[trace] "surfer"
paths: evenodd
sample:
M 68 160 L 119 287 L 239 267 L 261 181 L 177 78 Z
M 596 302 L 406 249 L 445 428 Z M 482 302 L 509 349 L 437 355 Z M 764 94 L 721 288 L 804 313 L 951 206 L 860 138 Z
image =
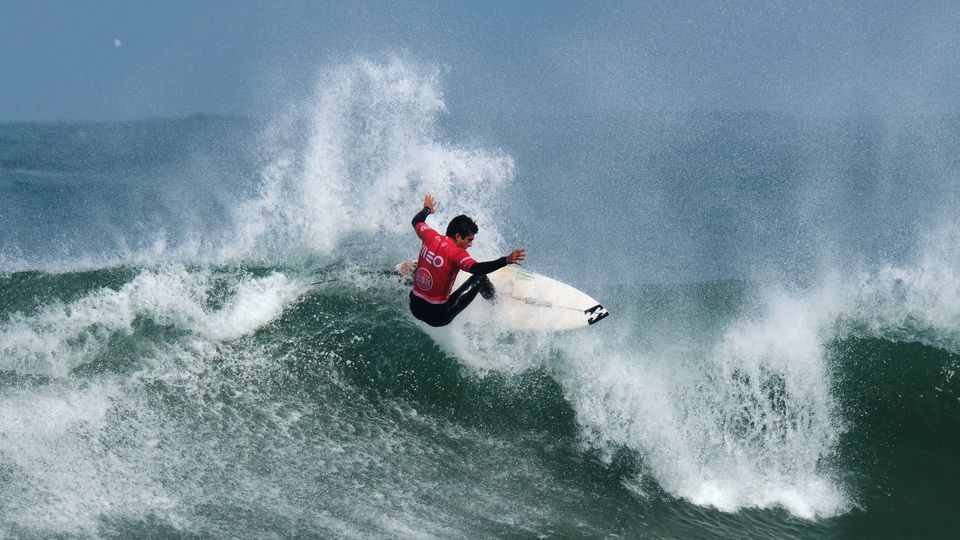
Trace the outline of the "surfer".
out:
M 436 200 L 428 193 L 424 198 L 423 209 L 412 219 L 412 224 L 422 244 L 413 278 L 413 288 L 410 294 L 410 310 L 416 318 L 434 327 L 447 325 L 472 302 L 478 293 L 486 299 L 492 299 L 495 293 L 492 285 L 486 275 L 510 264 L 519 264 L 526 258 L 525 249 L 516 249 L 506 256 L 491 261 L 476 262 L 466 250 L 472 246 L 478 227 L 469 216 L 459 215 L 452 219 L 446 228 L 446 235 L 441 235 L 425 223 L 426 217 L 435 211 Z M 451 291 L 459 270 L 474 274 L 455 291 Z

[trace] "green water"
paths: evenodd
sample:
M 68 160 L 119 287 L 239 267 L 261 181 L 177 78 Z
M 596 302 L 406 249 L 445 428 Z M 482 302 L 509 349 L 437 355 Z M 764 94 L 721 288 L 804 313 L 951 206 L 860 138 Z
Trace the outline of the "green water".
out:
M 3 527 L 13 535 L 184 536 L 366 536 L 523 537 L 527 536 L 732 537 L 948 537 L 955 526 L 950 510 L 952 487 L 960 474 L 952 456 L 959 440 L 953 427 L 960 416 L 960 388 L 952 374 L 960 358 L 944 349 L 883 339 L 837 336 L 827 346 L 839 431 L 834 448 L 822 448 L 815 472 L 836 483 L 848 504 L 835 515 L 804 520 L 775 505 L 729 512 L 695 504 L 662 486 L 657 460 L 648 460 L 644 445 L 591 443 L 587 430 L 624 428 L 646 420 L 610 401 L 611 414 L 620 424 L 586 425 L 579 416 L 577 384 L 591 385 L 574 348 L 561 342 L 532 348 L 537 358 L 516 371 L 479 369 L 446 354 L 406 315 L 403 290 L 387 280 L 361 286 L 333 279 L 316 288 L 304 284 L 276 318 L 234 339 L 212 339 L 204 327 L 238 299 L 240 282 L 276 276 L 271 269 L 117 269 L 65 274 L 8 274 L 0 282 L 9 306 L 2 315 L 3 373 L 0 416 L 3 420 Z M 615 340 L 624 326 L 654 327 L 701 313 L 705 334 L 734 320 L 750 301 L 746 285 L 719 282 L 679 287 L 638 287 L 622 291 L 620 314 L 647 318 L 608 328 L 605 338 Z M 150 288 L 163 276 L 199 280 L 200 285 L 183 297 Z M 763 387 L 783 409 L 797 409 L 786 383 Z M 659 317 L 628 307 L 660 303 L 686 307 Z M 106 305 L 133 311 L 121 326 L 102 311 Z M 740 427 L 742 438 L 758 438 L 763 428 Z M 176 308 L 157 306 L 153 292 L 161 292 Z M 197 308 L 204 314 L 178 320 L 172 314 Z M 55 336 L 38 331 L 57 326 L 74 330 Z M 643 365 L 644 344 L 636 344 L 634 363 Z M 786 473 L 804 463 L 776 464 Z M 67 373 L 54 366 L 66 354 Z M 22 338 L 28 327 L 37 332 L 33 340 Z

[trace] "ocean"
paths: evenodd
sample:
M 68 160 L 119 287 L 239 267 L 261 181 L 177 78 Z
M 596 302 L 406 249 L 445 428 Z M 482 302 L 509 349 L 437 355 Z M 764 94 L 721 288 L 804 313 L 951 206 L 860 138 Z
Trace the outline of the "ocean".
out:
M 108 123 L 78 122 L 0 125 L 0 537 L 461 538 L 949 538 L 960 529 L 953 498 L 960 478 L 960 225 L 955 210 L 960 199 L 960 118 L 799 118 L 760 112 L 696 111 L 583 117 L 530 115 L 495 120 L 447 99 L 441 70 L 400 60 L 355 60 L 322 72 L 312 96 L 266 119 L 210 116 Z M 481 229 L 472 251 L 478 259 L 494 258 L 519 245 L 529 249 L 527 268 L 566 281 L 600 300 L 613 315 L 589 329 L 551 335 L 515 333 L 469 309 L 434 342 L 406 309 L 406 286 L 386 271 L 419 248 L 409 223 L 427 191 L 437 196 L 440 211 L 428 221 L 438 229 L 459 212 L 474 216 Z

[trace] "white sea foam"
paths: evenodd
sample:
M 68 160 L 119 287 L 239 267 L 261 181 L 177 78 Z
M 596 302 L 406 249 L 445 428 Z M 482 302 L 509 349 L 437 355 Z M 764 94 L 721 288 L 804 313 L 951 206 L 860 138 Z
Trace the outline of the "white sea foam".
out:
M 502 492 L 502 477 L 475 473 L 474 464 L 455 459 L 445 441 L 460 440 L 489 449 L 477 456 L 489 460 L 488 467 L 512 478 L 539 479 L 540 469 L 535 457 L 503 450 L 504 440 L 399 405 L 385 414 L 358 395 L 343 403 L 337 391 L 318 401 L 303 401 L 300 394 L 273 395 L 258 379 L 235 378 L 235 371 L 265 352 L 255 345 L 213 344 L 198 338 L 155 352 L 156 363 L 169 369 L 145 369 L 129 377 L 105 376 L 76 385 L 56 383 L 0 395 L 0 454 L 9 482 L 5 491 L 18 495 L 1 499 L 2 525 L 12 525 L 30 534 L 94 536 L 112 531 L 115 523 L 158 523 L 185 534 L 205 536 L 262 535 L 261 518 L 296 531 L 351 537 L 383 536 L 400 533 L 410 537 L 462 536 L 463 516 L 478 515 L 498 523 L 524 524 L 544 510 Z M 466 473 L 464 481 L 451 483 L 451 476 Z M 251 366 L 256 374 L 264 374 L 263 366 Z M 218 367 L 228 367 L 230 375 L 218 371 Z
M 102 515 L 145 517 L 148 513 L 163 514 L 177 505 L 177 498 L 155 479 L 141 472 L 150 462 L 135 463 L 123 460 L 120 455 L 104 447 L 102 437 L 109 426 L 108 413 L 122 390 L 112 383 L 92 382 L 80 388 L 58 385 L 47 385 L 26 390 L 4 392 L 0 397 L 0 450 L 5 467 L 12 467 L 11 484 L 5 487 L 6 494 L 17 493 L 17 497 L 5 497 L 1 503 L 5 522 L 34 533 L 96 535 Z M 174 516 L 167 516 L 174 523 Z
M 506 374 L 518 374 L 539 365 L 548 354 L 555 337 L 548 333 L 519 333 L 496 320 L 492 310 L 474 309 L 467 309 L 448 325 L 440 328 L 432 328 L 423 323 L 417 323 L 446 353 L 454 357 L 480 375 L 493 371 Z M 486 302 L 478 297 L 474 302 Z
M 747 507 L 767 508 L 778 506 L 806 519 L 835 515 L 851 507 L 848 498 L 821 461 L 832 452 L 841 428 L 835 416 L 829 369 L 824 352 L 824 333 L 835 316 L 834 304 L 777 288 L 768 294 L 760 313 L 732 322 L 717 342 L 707 346 L 673 347 L 665 350 L 623 342 L 604 342 L 597 336 L 566 343 L 570 359 L 557 373 L 575 410 L 587 444 L 606 453 L 622 447 L 640 453 L 652 477 L 668 492 L 697 504 L 732 512 Z
M 188 271 L 184 266 L 173 265 L 162 268 L 144 270 L 132 280 L 117 289 L 106 287 L 95 290 L 67 303 L 57 301 L 38 308 L 33 314 L 15 313 L 0 325 L 0 369 L 26 374 L 65 376 L 75 367 L 88 361 L 104 350 L 113 334 L 132 334 L 137 317 L 143 317 L 161 325 L 169 325 L 213 341 L 231 340 L 253 332 L 281 314 L 285 306 L 305 292 L 307 285 L 277 272 L 258 278 L 248 276 L 230 277 L 229 293 L 219 307 L 209 307 L 208 298 L 213 288 L 215 276 L 208 270 Z

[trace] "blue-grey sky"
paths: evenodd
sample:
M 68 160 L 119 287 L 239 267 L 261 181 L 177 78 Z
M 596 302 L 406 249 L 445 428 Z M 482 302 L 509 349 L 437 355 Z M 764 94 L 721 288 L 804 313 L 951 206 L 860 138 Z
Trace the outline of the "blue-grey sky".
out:
M 960 2 L 608 2 L 428 2 L 416 1 L 352 2 L 103 1 L 0 0 L 0 121 L 105 120 L 179 116 L 201 113 L 262 116 L 307 94 L 325 67 L 358 55 L 375 57 L 396 54 L 442 67 L 449 108 L 505 115 L 516 113 L 613 113 L 693 109 L 764 110 L 804 115 L 959 113 L 960 105 Z

